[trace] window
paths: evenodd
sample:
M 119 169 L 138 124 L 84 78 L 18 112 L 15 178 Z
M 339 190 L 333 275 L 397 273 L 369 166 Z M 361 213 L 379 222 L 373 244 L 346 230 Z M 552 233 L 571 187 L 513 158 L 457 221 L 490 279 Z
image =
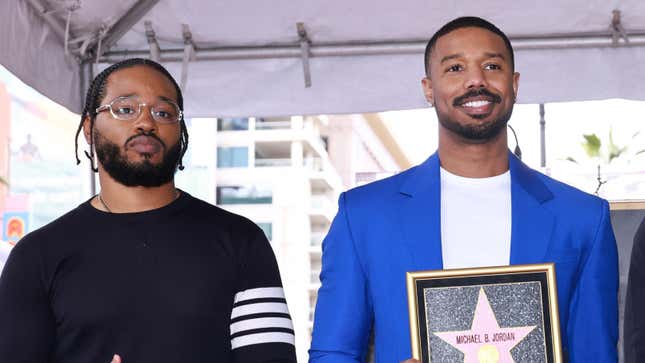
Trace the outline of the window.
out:
M 217 167 L 221 168 L 240 167 L 248 167 L 248 147 L 217 147 Z
M 258 222 L 257 225 L 262 229 L 266 236 L 269 241 L 273 240 L 272 239 L 272 223 L 270 222 Z
M 240 204 L 272 204 L 272 191 L 270 188 L 256 187 L 228 186 L 221 186 L 216 188 L 217 200 L 217 204 L 223 205 Z
M 218 127 L 217 128 L 218 131 L 232 131 L 249 130 L 249 118 L 221 118 L 217 120 Z

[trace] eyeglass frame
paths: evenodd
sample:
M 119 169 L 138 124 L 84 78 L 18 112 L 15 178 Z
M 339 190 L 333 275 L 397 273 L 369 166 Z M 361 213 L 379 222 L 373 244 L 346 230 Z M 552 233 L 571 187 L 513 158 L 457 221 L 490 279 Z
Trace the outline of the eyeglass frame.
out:
M 95 109 L 95 113 L 97 114 L 106 110 L 109 110 L 112 117 L 120 121 L 135 121 L 141 116 L 143 107 L 148 105 L 148 103 L 138 103 L 138 116 L 131 119 L 127 119 L 119 118 L 114 112 L 112 108 L 112 104 L 118 100 L 128 99 L 130 98 L 134 99 L 139 97 L 124 96 L 120 96 L 115 98 L 107 104 L 101 105 Z M 152 112 L 154 105 L 150 107 L 150 114 L 154 121 L 157 122 L 170 125 L 178 123 L 183 119 L 183 112 L 177 103 L 171 100 L 167 99 L 161 100 L 174 106 L 178 112 L 176 121 L 172 122 L 162 122 L 157 120 Z

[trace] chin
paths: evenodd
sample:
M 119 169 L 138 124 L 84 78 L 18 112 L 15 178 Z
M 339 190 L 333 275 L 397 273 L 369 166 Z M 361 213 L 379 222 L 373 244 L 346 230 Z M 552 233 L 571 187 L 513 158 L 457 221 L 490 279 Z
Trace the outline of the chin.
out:
M 130 157 L 126 159 L 127 162 L 134 165 L 141 164 L 149 164 L 154 165 L 156 166 L 161 164 L 163 160 L 162 156 L 158 154 L 153 155 L 149 154 L 138 154 L 134 157 Z

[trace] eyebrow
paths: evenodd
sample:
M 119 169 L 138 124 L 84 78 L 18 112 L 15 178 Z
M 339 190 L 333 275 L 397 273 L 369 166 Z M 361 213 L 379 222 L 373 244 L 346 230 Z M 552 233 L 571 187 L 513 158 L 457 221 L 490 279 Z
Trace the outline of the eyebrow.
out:
M 454 54 L 445 56 L 441 59 L 440 64 L 442 64 L 447 61 L 458 58 L 463 57 L 463 53 L 458 53 Z
M 125 98 L 140 97 L 138 94 L 134 93 L 129 93 L 131 94 L 127 94 L 120 96 L 116 97 L 118 98 Z M 163 96 L 158 96 L 158 99 L 164 101 L 176 103 L 178 101 L 176 101 L 171 98 Z
M 455 54 L 447 55 L 441 59 L 440 64 L 442 64 L 445 62 L 450 60 L 459 58 L 464 56 L 464 54 L 462 53 L 457 53 Z M 499 53 L 489 52 L 485 52 L 484 55 L 488 58 L 499 58 L 505 61 L 506 59 L 503 54 Z
M 506 59 L 503 54 L 499 53 L 485 52 L 486 57 L 491 58 L 499 58 L 505 61 Z
M 158 98 L 164 101 L 175 103 L 177 102 L 177 101 L 167 97 L 163 96 L 159 96 Z
M 129 98 L 138 96 L 134 93 L 129 93 L 131 94 L 120 95 L 115 98 Z

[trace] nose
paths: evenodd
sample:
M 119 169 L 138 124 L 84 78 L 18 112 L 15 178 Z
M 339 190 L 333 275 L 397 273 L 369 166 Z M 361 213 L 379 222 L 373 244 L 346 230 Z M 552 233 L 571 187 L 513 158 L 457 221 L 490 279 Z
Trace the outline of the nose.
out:
M 151 106 L 145 105 L 141 105 L 140 113 L 138 118 L 133 122 L 133 126 L 137 131 L 142 132 L 148 133 L 153 131 L 157 131 L 158 126 L 156 121 L 153 119 L 151 111 Z
M 466 72 L 466 77 L 464 86 L 466 89 L 479 88 L 484 88 L 488 86 L 485 74 L 483 70 L 479 67 L 470 67 Z

